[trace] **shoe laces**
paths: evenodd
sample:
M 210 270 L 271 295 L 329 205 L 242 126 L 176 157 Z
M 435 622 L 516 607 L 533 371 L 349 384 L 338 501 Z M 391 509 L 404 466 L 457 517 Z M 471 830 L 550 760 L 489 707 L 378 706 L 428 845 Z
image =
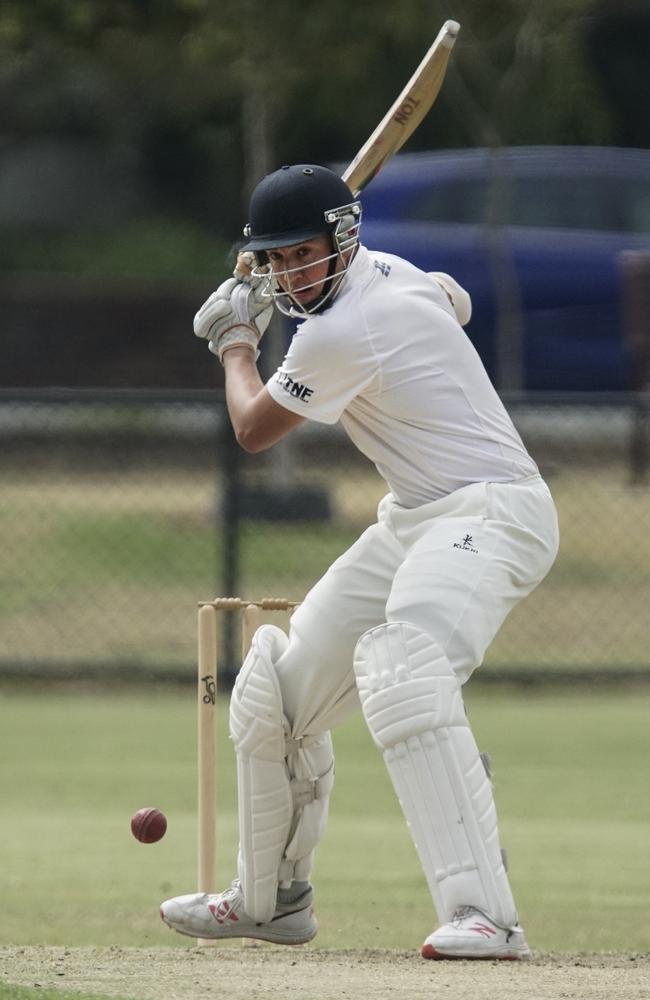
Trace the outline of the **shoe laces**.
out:
M 456 909 L 450 922 L 458 926 L 464 919 L 478 915 L 480 918 L 485 919 L 494 925 L 507 933 L 507 941 L 509 941 L 511 936 L 520 929 L 515 921 L 515 926 L 509 927 L 498 923 L 492 918 L 474 906 L 468 905 L 461 905 Z
M 221 899 L 232 899 L 238 897 L 242 898 L 241 885 L 239 878 L 235 878 L 227 889 L 223 890 L 222 893 L 218 894 Z
M 465 919 L 477 913 L 478 912 L 476 908 L 470 905 L 461 905 L 455 909 L 451 922 L 452 923 L 457 925 Z

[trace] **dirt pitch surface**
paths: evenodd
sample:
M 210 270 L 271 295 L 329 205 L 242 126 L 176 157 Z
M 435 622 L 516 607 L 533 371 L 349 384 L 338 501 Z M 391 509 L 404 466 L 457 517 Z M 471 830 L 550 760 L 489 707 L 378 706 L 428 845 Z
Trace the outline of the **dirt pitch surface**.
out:
M 340 1000 L 347 997 L 356 1000 L 432 1000 L 564 1000 L 645 1000 L 650 997 L 650 954 L 535 954 L 528 962 L 435 962 L 422 960 L 417 954 L 387 951 L 332 951 L 267 946 L 244 948 L 237 946 L 178 949 L 27 947 L 0 947 L 0 984 L 55 988 L 140 1000 L 210 1000 L 223 997 L 233 1000 Z

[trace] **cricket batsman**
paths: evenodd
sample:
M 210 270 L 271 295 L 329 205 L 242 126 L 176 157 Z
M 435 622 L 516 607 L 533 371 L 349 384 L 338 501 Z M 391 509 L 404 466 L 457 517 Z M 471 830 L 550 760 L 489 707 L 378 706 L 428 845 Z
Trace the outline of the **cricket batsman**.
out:
M 238 442 L 247 452 L 263 452 L 308 420 L 342 425 L 356 447 L 373 462 L 388 487 L 375 521 L 311 589 L 291 619 L 289 636 L 272 624 L 260 627 L 234 686 L 230 708 L 230 731 L 237 759 L 240 839 L 236 879 L 223 893 L 180 895 L 161 904 L 162 919 L 178 932 L 202 938 L 252 937 L 285 944 L 308 942 L 317 933 L 311 876 L 314 852 L 325 826 L 335 770 L 330 731 L 360 708 L 386 766 L 413 838 L 438 922 L 420 948 L 424 959 L 522 959 L 530 955 L 504 865 L 491 782 L 464 711 L 463 690 L 511 609 L 540 583 L 553 563 L 559 543 L 556 510 L 548 488 L 513 425 L 463 327 L 472 314 L 469 296 L 448 274 L 423 272 L 402 258 L 365 248 L 360 242 L 361 204 L 339 176 L 320 165 L 285 166 L 264 178 L 252 193 L 244 252 L 232 277 L 222 284 L 195 315 L 194 329 L 224 365 L 228 411 Z M 276 307 L 299 322 L 281 367 L 263 384 L 256 366 L 258 345 Z

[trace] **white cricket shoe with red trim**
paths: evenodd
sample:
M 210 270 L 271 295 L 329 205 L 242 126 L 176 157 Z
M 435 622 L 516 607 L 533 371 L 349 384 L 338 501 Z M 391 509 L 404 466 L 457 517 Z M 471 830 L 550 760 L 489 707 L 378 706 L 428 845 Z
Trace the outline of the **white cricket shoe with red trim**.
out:
M 195 893 L 172 898 L 162 903 L 160 909 L 161 918 L 167 925 L 181 934 L 206 939 L 254 938 L 280 944 L 301 944 L 309 941 L 317 934 L 318 926 L 313 909 L 313 891 L 310 885 L 292 902 L 278 902 L 275 914 L 269 922 L 256 923 L 244 911 L 240 882 L 236 879 L 227 890 L 218 894 Z
M 505 928 L 498 925 L 483 913 L 474 907 L 465 906 L 458 909 L 450 922 L 442 926 L 426 938 L 421 950 L 421 955 L 427 959 L 494 959 L 515 960 L 526 959 L 531 955 L 521 927 L 517 925 Z

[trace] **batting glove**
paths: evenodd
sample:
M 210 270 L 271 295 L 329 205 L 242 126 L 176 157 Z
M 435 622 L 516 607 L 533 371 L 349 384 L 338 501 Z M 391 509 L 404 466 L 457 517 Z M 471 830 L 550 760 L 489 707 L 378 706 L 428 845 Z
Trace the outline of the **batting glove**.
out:
M 265 292 L 269 281 L 264 277 L 252 276 L 249 270 L 238 263 L 233 277 L 226 280 L 210 296 L 195 315 L 193 326 L 195 335 L 208 341 L 209 350 L 217 356 L 223 364 L 223 355 L 227 349 L 237 346 L 248 346 L 254 351 L 256 360 L 259 355 L 258 345 L 270 322 L 273 312 L 273 304 Z

